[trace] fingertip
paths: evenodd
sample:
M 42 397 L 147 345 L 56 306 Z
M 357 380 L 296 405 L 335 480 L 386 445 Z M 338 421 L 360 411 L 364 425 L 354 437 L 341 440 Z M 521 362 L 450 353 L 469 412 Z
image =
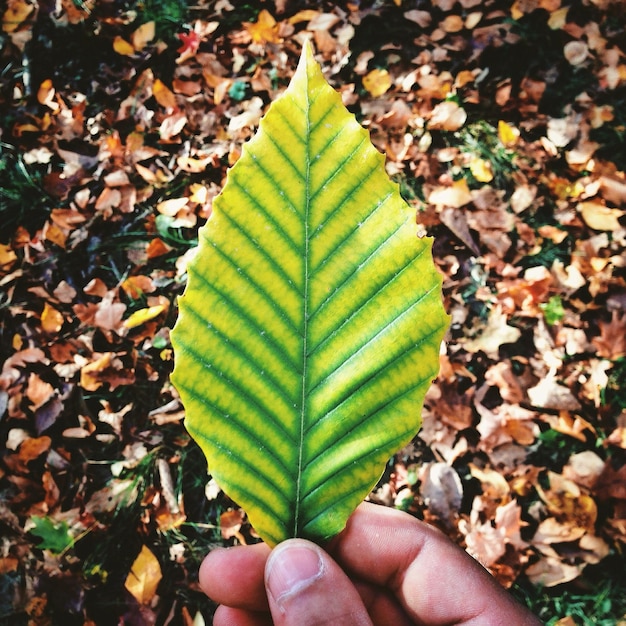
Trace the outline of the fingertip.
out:
M 290 539 L 278 545 L 269 557 L 266 567 L 265 578 L 270 609 L 275 623 L 281 626 L 303 626 L 329 624 L 343 624 L 341 626 L 372 625 L 367 612 L 358 592 L 348 577 L 326 552 L 314 543 L 301 539 Z

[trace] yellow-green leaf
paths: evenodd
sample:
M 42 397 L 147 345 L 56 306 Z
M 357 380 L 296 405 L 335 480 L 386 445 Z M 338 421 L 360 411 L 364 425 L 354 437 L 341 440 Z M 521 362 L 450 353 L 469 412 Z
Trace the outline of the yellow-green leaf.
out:
M 207 456 L 210 472 L 229 496 L 245 509 L 258 534 L 271 545 L 295 535 L 321 541 L 339 532 L 356 506 L 375 485 L 390 456 L 409 441 L 420 427 L 423 398 L 437 372 L 440 345 L 448 320 L 442 305 L 440 276 L 433 263 L 430 238 L 418 238 L 414 209 L 407 205 L 385 173 L 384 158 L 372 145 L 366 132 L 342 104 L 340 97 L 326 82 L 307 44 L 289 88 L 271 105 L 254 138 L 245 145 L 241 157 L 229 173 L 224 191 L 214 200 L 211 217 L 200 232 L 198 253 L 188 266 L 188 282 L 172 337 L 176 363 L 172 378 L 186 409 L 186 426 Z

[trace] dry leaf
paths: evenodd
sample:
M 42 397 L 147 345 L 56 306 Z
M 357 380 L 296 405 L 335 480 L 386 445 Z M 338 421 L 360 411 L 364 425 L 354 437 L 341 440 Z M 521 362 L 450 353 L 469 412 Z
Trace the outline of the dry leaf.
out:
M 167 109 L 175 109 L 177 106 L 176 96 L 161 80 L 157 78 L 154 83 L 152 89 L 153 94 L 158 103 L 163 107 Z
M 126 56 L 131 56 L 135 54 L 135 49 L 132 44 L 124 39 L 119 35 L 116 35 L 113 41 L 113 47 L 114 51 L 121 55 Z
M 162 574 L 159 562 L 155 556 L 147 546 L 143 545 L 139 554 L 135 560 L 127 577 L 124 586 L 139 603 L 145 605 L 150 604 L 156 593 Z
M 626 315 L 619 315 L 618 311 L 613 311 L 611 321 L 607 323 L 602 321 L 597 322 L 600 329 L 600 336 L 592 337 L 592 343 L 596 348 L 598 356 L 614 361 L 626 356 Z
M 241 528 L 245 515 L 241 509 L 231 509 L 223 512 L 220 516 L 220 526 L 222 537 L 225 539 L 237 538 L 241 544 L 245 545 L 246 541 L 241 532 Z
M 489 318 L 486 325 L 478 337 L 474 339 L 464 341 L 463 346 L 469 352 L 474 352 L 483 351 L 491 358 L 498 358 L 499 350 L 501 345 L 516 342 L 521 336 L 521 331 L 517 328 L 507 324 L 507 316 L 502 310 L 501 306 L 496 306 L 490 311 Z
M 608 207 L 598 202 L 589 201 L 579 203 L 577 207 L 578 211 L 580 211 L 584 221 L 591 228 L 595 230 L 608 231 L 615 231 L 622 228 L 619 221 L 620 218 L 626 215 L 626 211 Z
M 587 44 L 582 41 L 571 41 L 564 45 L 564 55 L 566 59 L 570 64 L 575 66 L 580 65 L 587 59 L 589 52 Z
M 262 9 L 258 15 L 257 21 L 253 23 L 244 22 L 243 25 L 251 37 L 253 42 L 261 44 L 270 43 L 278 43 L 282 41 L 281 37 L 278 34 L 278 25 L 275 19 L 266 9 Z
M 41 320 L 42 328 L 45 332 L 55 334 L 60 331 L 64 323 L 63 315 L 46 301 L 41 316 Z
M 440 207 L 444 207 L 459 208 L 471 202 L 472 198 L 466 179 L 461 178 L 449 186 L 443 186 L 433 189 L 427 196 L 427 202 Z
M 429 129 L 434 130 L 457 131 L 464 125 L 467 118 L 467 112 L 455 102 L 451 100 L 439 103 L 434 108 L 431 114 L 428 124 Z
M 12 33 L 16 31 L 31 14 L 35 9 L 36 5 L 26 0 L 8 0 L 5 11 L 2 18 L 2 30 L 7 33 Z
M 34 411 L 47 402 L 54 395 L 54 387 L 49 383 L 43 380 L 35 373 L 31 372 L 28 379 L 28 384 L 26 390 L 26 395 Z
M 388 91 L 392 84 L 391 78 L 387 70 L 375 69 L 363 77 L 363 87 L 374 97 L 379 97 Z
M 140 25 L 131 35 L 131 41 L 132 45 L 136 51 L 140 51 L 149 43 L 154 39 L 156 33 L 155 28 L 155 21 L 150 21 Z

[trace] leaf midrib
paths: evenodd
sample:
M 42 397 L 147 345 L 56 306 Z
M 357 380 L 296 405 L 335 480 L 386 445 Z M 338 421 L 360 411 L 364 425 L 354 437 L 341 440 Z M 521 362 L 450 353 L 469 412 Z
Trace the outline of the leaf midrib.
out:
M 310 194 L 310 168 L 311 164 L 310 143 L 311 122 L 310 118 L 311 104 L 310 99 L 308 67 L 305 67 L 304 78 L 306 99 L 305 103 L 306 133 L 306 139 L 304 143 L 305 157 L 305 178 L 304 182 L 305 188 L 305 204 L 303 220 L 304 226 L 303 285 L 303 334 L 302 357 L 302 388 L 300 414 L 299 435 L 298 463 L 296 479 L 296 493 L 294 517 L 294 537 L 300 536 L 299 525 L 302 480 L 305 427 L 308 366 L 307 361 L 309 290 L 309 223 L 311 199 Z

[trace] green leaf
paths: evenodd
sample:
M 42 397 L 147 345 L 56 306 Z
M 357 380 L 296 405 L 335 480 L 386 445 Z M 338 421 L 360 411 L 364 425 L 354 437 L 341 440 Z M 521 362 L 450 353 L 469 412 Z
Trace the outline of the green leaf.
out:
M 345 109 L 338 94 L 327 84 L 307 44 L 288 90 L 274 102 L 228 176 L 224 191 L 215 199 L 212 215 L 201 231 L 198 253 L 188 268 L 188 282 L 172 337 L 176 363 L 172 378 L 186 409 L 186 427 L 205 453 L 210 471 L 225 492 L 245 509 L 258 534 L 271 545 L 293 536 L 322 541 L 341 531 L 351 513 L 375 485 L 390 456 L 409 441 L 420 427 L 423 398 L 437 372 L 440 344 L 448 322 L 441 299 L 441 278 L 432 261 L 430 238 L 417 238 L 414 209 L 407 205 L 385 173 L 383 156 L 372 146 L 368 134 Z
M 56 554 L 60 554 L 73 544 L 74 540 L 69 530 L 68 524 L 64 521 L 56 522 L 49 517 L 31 516 L 31 520 L 34 524 L 34 528 L 30 530 L 30 533 L 42 539 L 41 542 L 36 546 L 41 549 L 46 549 Z

